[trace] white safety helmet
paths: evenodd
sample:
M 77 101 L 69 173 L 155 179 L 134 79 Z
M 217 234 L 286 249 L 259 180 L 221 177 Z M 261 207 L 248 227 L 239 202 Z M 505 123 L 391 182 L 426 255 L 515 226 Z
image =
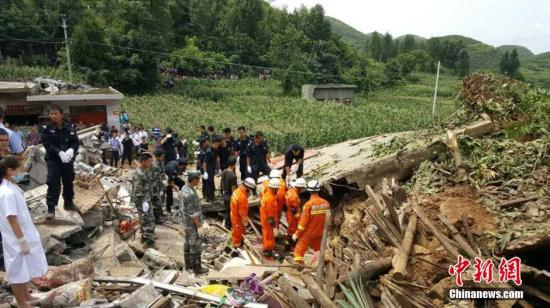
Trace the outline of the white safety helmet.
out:
M 280 186 L 280 180 L 277 178 L 273 178 L 269 180 L 269 187 L 274 189 L 278 189 Z
M 255 189 L 256 187 L 256 181 L 255 183 L 254 179 L 249 177 L 244 180 L 243 184 L 250 189 Z
M 269 176 L 262 175 L 264 176 L 259 177 L 258 179 L 258 183 L 262 183 L 270 178 L 267 177 Z
M 316 180 L 312 180 L 307 183 L 307 191 L 312 192 L 316 192 L 320 191 L 321 187 L 320 183 Z
M 282 175 L 280 171 L 275 169 L 271 171 L 269 175 L 269 178 L 273 179 L 274 178 L 280 178 Z
M 307 185 L 305 179 L 301 178 L 296 179 L 293 183 L 293 187 L 304 188 L 306 188 Z

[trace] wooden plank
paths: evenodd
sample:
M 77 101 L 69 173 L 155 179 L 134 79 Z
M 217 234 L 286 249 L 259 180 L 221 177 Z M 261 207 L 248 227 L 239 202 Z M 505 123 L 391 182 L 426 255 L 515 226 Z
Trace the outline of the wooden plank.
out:
M 433 234 L 451 255 L 454 258 L 458 258 L 459 254 L 458 250 L 451 244 L 451 240 L 441 233 L 441 231 L 436 228 L 426 214 L 417 206 L 413 204 L 413 209 L 426 226 L 430 229 Z
M 409 219 L 408 225 L 406 230 L 403 241 L 399 250 L 397 256 L 394 260 L 393 264 L 394 270 L 392 276 L 393 279 L 400 281 L 405 278 L 406 271 L 406 267 L 411 248 L 414 241 L 414 235 L 416 231 L 417 219 L 416 215 L 412 214 Z

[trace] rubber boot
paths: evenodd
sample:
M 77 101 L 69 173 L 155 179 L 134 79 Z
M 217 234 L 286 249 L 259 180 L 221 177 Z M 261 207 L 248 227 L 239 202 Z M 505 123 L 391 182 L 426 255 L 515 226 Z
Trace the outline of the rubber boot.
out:
M 70 201 L 64 201 L 64 202 L 63 206 L 65 210 L 72 211 L 77 211 L 77 209 L 74 204 L 72 200 Z
M 203 268 L 202 265 L 201 258 L 200 256 L 197 258 L 195 258 L 194 266 L 193 271 L 196 275 L 200 275 L 205 274 L 209 272 L 209 269 L 207 268 Z
M 185 270 L 188 271 L 192 270 L 194 266 L 192 259 L 190 255 L 190 251 L 186 250 L 184 250 L 184 254 Z

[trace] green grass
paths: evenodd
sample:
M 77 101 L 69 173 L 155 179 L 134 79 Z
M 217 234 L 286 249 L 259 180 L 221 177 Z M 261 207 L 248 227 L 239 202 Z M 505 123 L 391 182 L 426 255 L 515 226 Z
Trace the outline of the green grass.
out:
M 42 66 L 21 66 L 13 64 L 2 64 L 0 67 L 0 80 L 18 81 L 29 80 L 30 78 L 41 77 L 49 77 L 55 79 L 60 79 L 65 81 L 69 81 L 69 76 L 68 71 L 64 68 L 59 67 L 55 68 L 48 67 Z M 84 77 L 76 72 L 73 71 L 73 82 L 84 82 Z
M 355 97 L 352 105 L 306 101 L 298 97 L 283 96 L 280 85 L 277 81 L 261 81 L 257 79 L 208 81 L 198 80 L 186 80 L 179 83 L 176 89 L 149 95 L 127 97 L 123 103 L 123 108 L 129 112 L 131 122 L 150 126 L 157 123 L 164 127 L 171 127 L 188 139 L 196 138 L 196 127 L 201 124 L 212 125 L 219 131 L 228 126 L 234 129 L 243 124 L 251 131 L 263 130 L 274 151 L 280 151 L 290 143 L 297 142 L 307 147 L 314 147 L 377 134 L 410 130 L 432 126 L 431 110 L 432 106 L 434 75 L 420 74 L 418 83 L 388 89 L 366 97 L 360 95 Z M 437 112 L 437 118 L 449 117 L 456 109 L 453 98 L 459 83 L 455 77 L 442 76 Z

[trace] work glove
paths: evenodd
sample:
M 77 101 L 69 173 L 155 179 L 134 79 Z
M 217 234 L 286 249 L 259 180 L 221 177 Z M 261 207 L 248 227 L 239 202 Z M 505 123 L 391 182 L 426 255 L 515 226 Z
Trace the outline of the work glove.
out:
M 64 163 L 68 163 L 70 162 L 70 158 L 67 154 L 66 152 L 62 151 L 60 151 L 59 154 L 59 156 L 62 162 Z
M 195 140 L 193 140 L 192 143 L 193 145 L 198 146 L 199 144 L 200 143 Z
M 74 150 L 71 148 L 70 148 L 65 152 L 69 157 L 71 161 L 74 156 Z
M 208 180 L 209 176 L 208 178 L 208 174 L 206 171 L 203 175 L 203 180 L 206 180 L 204 181 Z
M 296 233 L 292 235 L 292 239 L 295 243 L 297 241 L 298 237 Z
M 279 230 L 277 228 L 273 228 L 273 234 L 275 238 L 279 237 Z
M 18 244 L 19 243 L 21 251 L 20 251 L 22 255 L 26 255 L 29 254 L 30 250 L 30 248 L 25 237 L 24 236 L 18 239 L 17 240 Z
M 247 166 L 247 171 L 250 175 L 252 172 L 252 170 L 250 166 Z
M 165 137 L 170 138 L 172 137 L 172 134 L 169 134 Z
M 144 201 L 142 206 L 143 212 L 148 213 L 149 211 L 149 203 L 146 201 Z

